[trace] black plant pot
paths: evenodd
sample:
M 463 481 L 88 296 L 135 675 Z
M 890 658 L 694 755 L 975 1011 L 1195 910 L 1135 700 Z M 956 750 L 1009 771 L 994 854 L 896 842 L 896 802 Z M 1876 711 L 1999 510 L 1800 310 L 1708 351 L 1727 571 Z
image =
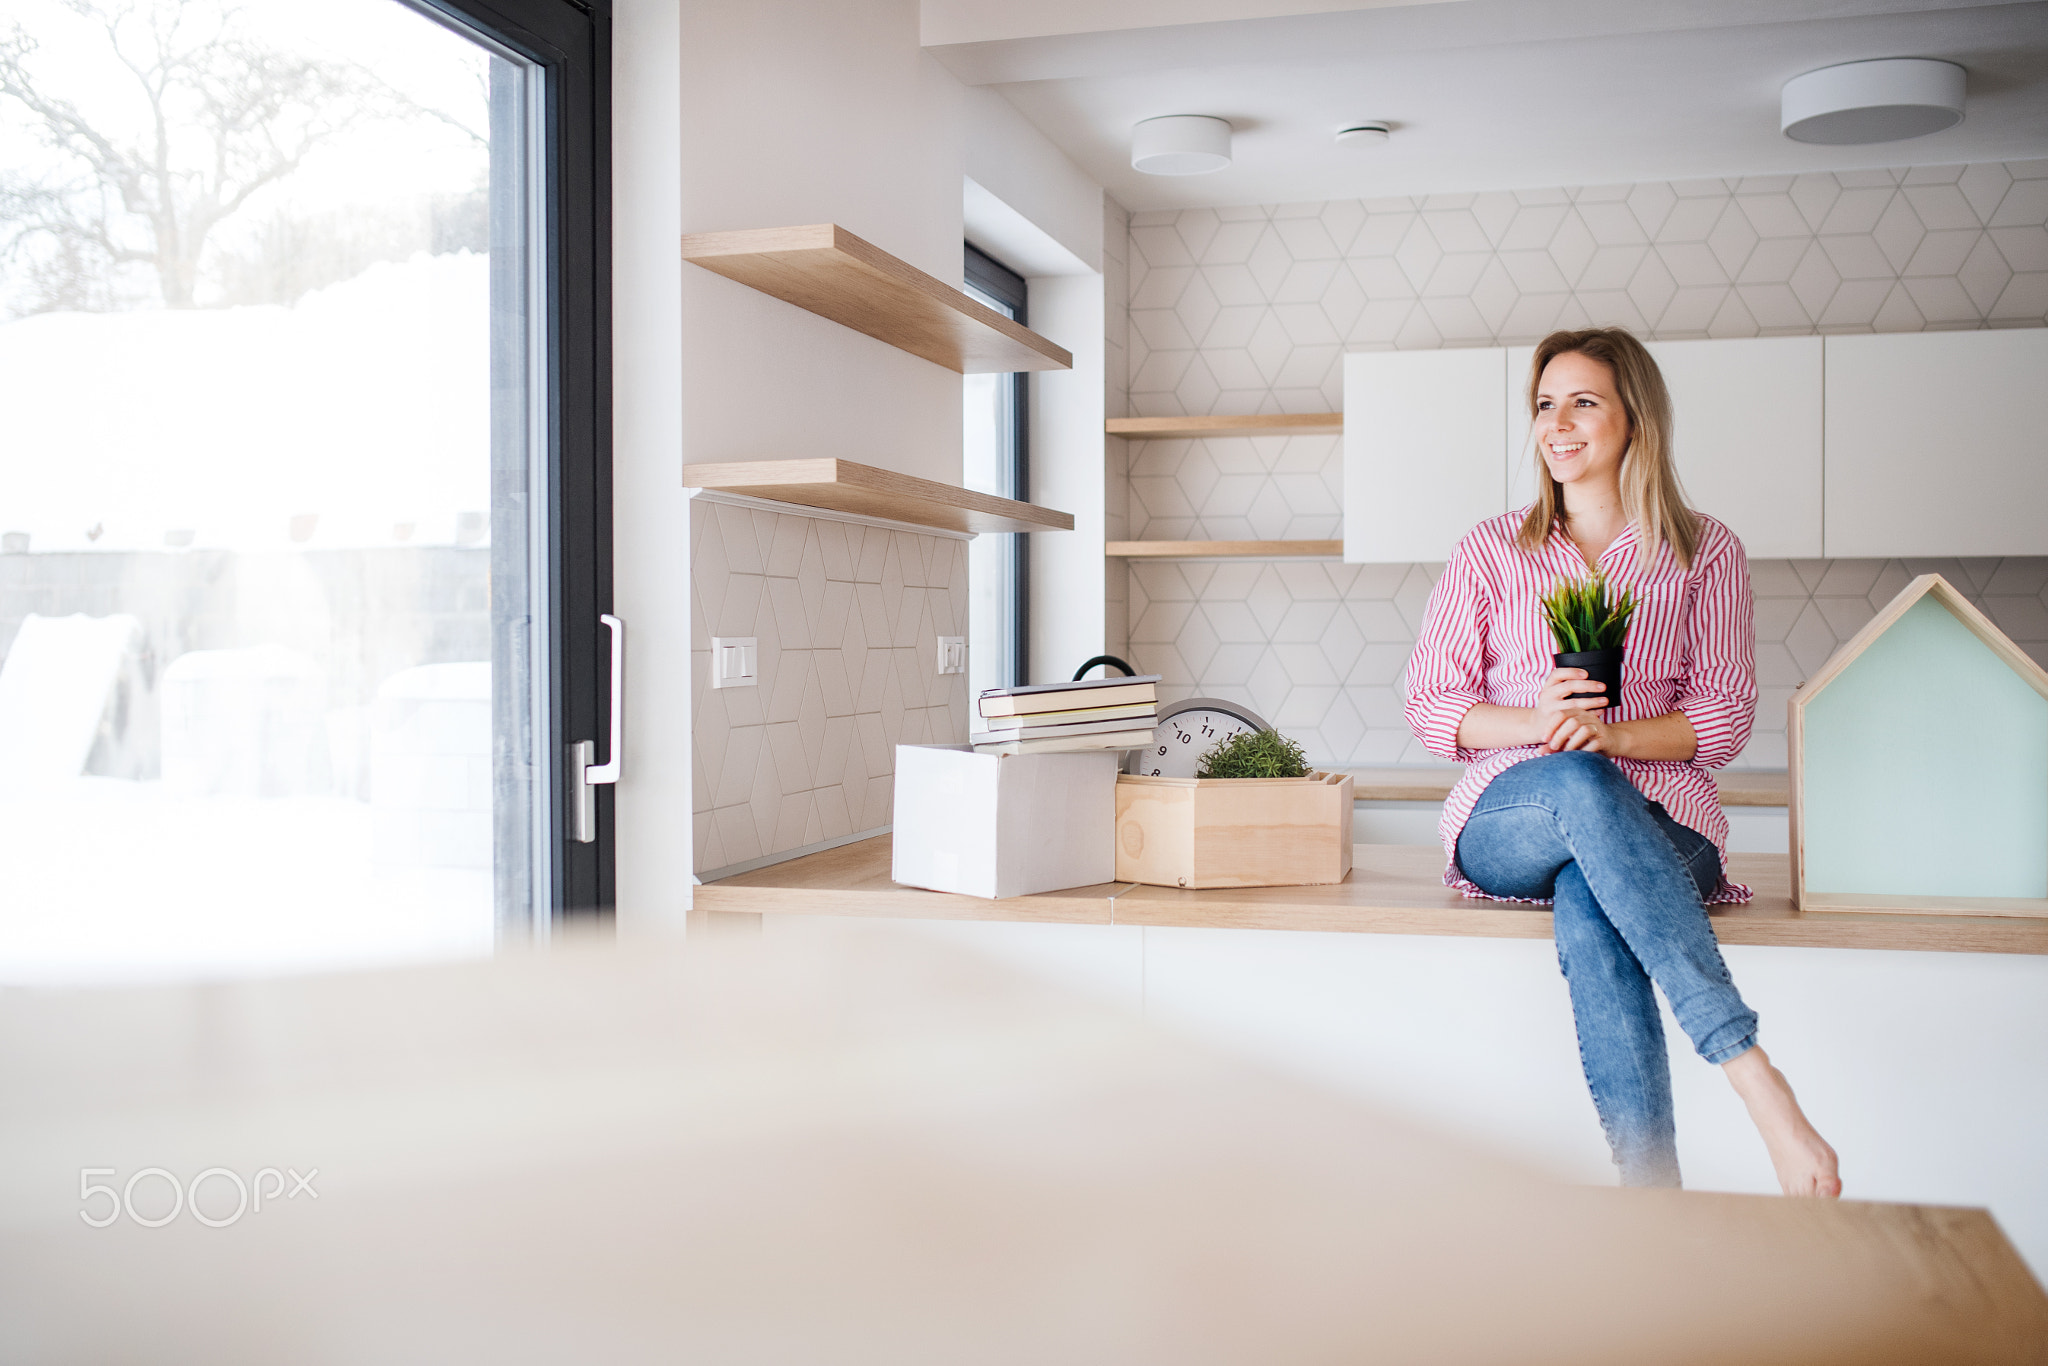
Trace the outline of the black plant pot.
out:
M 1588 675 L 1587 682 L 1599 682 L 1605 685 L 1605 701 L 1601 703 L 1602 707 L 1616 705 L 1620 699 L 1625 646 L 1593 651 L 1558 653 L 1553 656 L 1556 667 L 1583 669 Z M 1584 695 L 1595 696 L 1589 689 Z

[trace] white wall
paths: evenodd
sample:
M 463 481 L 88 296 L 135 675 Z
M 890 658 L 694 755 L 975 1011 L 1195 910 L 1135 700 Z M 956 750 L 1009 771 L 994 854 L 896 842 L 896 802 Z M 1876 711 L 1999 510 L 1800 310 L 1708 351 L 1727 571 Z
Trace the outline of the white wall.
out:
M 904 695 L 835 688 L 813 608 L 829 604 L 832 584 L 861 577 L 827 561 L 834 536 L 787 529 L 791 516 L 744 516 L 778 528 L 772 549 L 707 534 L 692 547 L 677 471 L 682 463 L 835 456 L 956 484 L 962 475 L 960 375 L 675 258 L 678 233 L 833 221 L 948 283 L 959 281 L 965 187 L 994 221 L 1030 237 L 1031 325 L 1076 353 L 1076 369 L 1033 382 L 1036 501 L 1075 512 L 1079 530 L 1039 537 L 1041 655 L 1061 675 L 1103 648 L 1103 193 L 996 94 L 967 90 L 918 48 L 916 0 L 628 1 L 618 10 L 619 602 L 634 634 L 628 662 L 627 779 L 620 792 L 620 924 L 669 923 L 688 906 L 688 871 L 799 853 L 838 836 L 844 783 L 757 735 L 821 716 L 827 760 L 836 722 L 882 717 L 862 752 L 892 754 L 895 743 L 965 739 L 964 720 L 915 617 L 900 660 L 848 676 L 897 679 Z M 708 661 L 709 634 L 755 636 L 763 642 L 759 688 L 693 697 Z M 887 821 L 890 774 L 868 761 L 851 834 Z M 894 585 L 925 595 L 923 572 L 876 569 L 884 597 Z M 798 601 L 815 579 L 828 600 Z
M 916 0 L 753 0 L 742 6 L 710 0 L 619 0 L 614 12 L 615 608 L 628 623 L 624 772 L 618 795 L 618 908 L 621 934 L 680 923 L 688 907 L 693 862 L 689 514 L 679 475 L 683 463 L 832 455 L 954 483 L 960 474 L 960 383 L 955 373 L 679 260 L 677 237 L 684 232 L 835 222 L 945 281 L 960 278 L 963 88 L 918 49 Z
M 618 928 L 622 936 L 679 926 L 691 902 L 689 514 L 679 475 L 684 423 L 679 391 L 683 364 L 682 263 L 676 244 L 681 231 L 681 16 L 673 0 L 618 0 L 614 10 L 613 244 L 614 258 L 614 609 L 628 624 L 621 779 L 616 798 Z
M 1356 1096 L 1563 1180 L 1609 1186 L 1617 1182 L 1581 1073 L 1566 985 L 1549 941 L 1237 930 L 913 922 L 920 929 L 1144 1014 L 1153 1022 Z M 1736 981 L 1761 1019 L 1760 1038 L 1840 1157 L 1849 1198 L 1987 1207 L 2039 1275 L 2048 1275 L 2048 1167 L 2039 1161 L 2040 1135 L 2048 1130 L 2048 960 L 2037 956 L 1732 947 L 1725 954 Z M 1689 1189 L 1772 1194 L 1778 1189 L 1764 1147 L 1720 1070 L 1697 1058 L 1666 1010 L 1682 1169 Z M 771 934 L 803 934 L 805 917 L 768 917 Z
M 1119 238 L 1109 256 L 1104 192 L 1001 97 L 988 89 L 965 89 L 967 236 L 980 248 L 1027 277 L 1029 325 L 1074 354 L 1073 369 L 1033 375 L 1029 421 L 1033 501 L 1075 515 L 1073 531 L 1033 536 L 1030 655 L 1032 682 L 1066 680 L 1082 662 L 1110 648 L 1108 569 L 1103 557 L 1110 499 L 1122 490 L 1105 478 L 1103 425 L 1109 386 L 1105 383 L 1112 308 L 1121 316 L 1122 294 L 1110 300 L 1105 266 L 1123 259 L 1122 215 L 1114 216 Z
M 1129 213 L 1106 192 L 1102 204 L 1104 224 L 1105 349 L 1103 383 L 1106 418 L 1128 417 L 1128 303 Z M 1107 437 L 1104 442 L 1105 537 L 1112 541 L 1130 539 L 1129 441 L 1122 437 Z M 1130 578 L 1128 561 L 1106 562 L 1106 652 L 1128 659 L 1130 634 Z
M 1074 257 L 1072 265 L 1065 268 L 1009 258 L 1003 242 L 976 243 L 1025 276 L 1101 271 L 1104 240 L 1103 191 L 1001 96 L 984 87 L 963 88 L 965 124 L 962 168 L 966 177 L 1001 202 L 1033 229 L 1050 237 Z
M 961 268 L 962 86 L 919 49 L 917 0 L 688 0 L 680 6 L 681 195 L 683 232 L 834 222 L 942 280 L 958 282 Z M 681 393 L 684 462 L 836 456 L 956 484 L 960 474 L 961 391 L 956 373 L 702 269 L 690 268 L 683 276 Z
M 1034 683 L 1069 679 L 1080 664 L 1105 650 L 1105 570 L 1104 389 L 1105 312 L 1103 275 L 1035 277 L 1027 283 L 1031 326 L 1074 352 L 1072 371 L 1038 373 L 1031 382 L 1032 501 L 1074 514 L 1076 527 L 1070 532 L 1034 535 L 1031 558 L 1030 671 Z

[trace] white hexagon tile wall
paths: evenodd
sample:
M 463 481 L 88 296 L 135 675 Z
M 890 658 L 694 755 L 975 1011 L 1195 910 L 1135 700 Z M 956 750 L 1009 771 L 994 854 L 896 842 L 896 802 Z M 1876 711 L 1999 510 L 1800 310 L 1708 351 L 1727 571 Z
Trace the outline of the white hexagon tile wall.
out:
M 1132 214 L 1129 241 L 1128 407 L 1137 416 L 1338 410 L 1344 351 L 1531 344 L 1553 328 L 1621 323 L 1653 339 L 2048 325 L 2048 161 Z M 1403 725 L 1400 677 L 1439 565 L 1351 566 L 1326 562 L 1135 562 L 1129 572 L 1129 650 L 1139 667 L 1164 674 L 1166 696 L 1219 695 L 1245 699 L 1327 764 L 1433 763 Z M 1754 738 L 1736 768 L 1784 767 L 1784 697 L 1917 572 L 1940 569 L 2037 658 L 2048 664 L 2048 559 L 1995 561 L 1754 561 L 1761 695 Z M 1131 442 L 1127 534 L 1132 539 L 1326 539 L 1340 535 L 1340 438 L 1296 437 Z
M 967 566 L 963 540 L 699 500 L 692 504 L 691 539 L 695 858 L 699 874 L 713 874 L 890 824 L 895 744 L 964 741 L 968 726 L 966 675 L 937 673 L 935 638 L 967 633 Z M 711 637 L 730 635 L 758 638 L 757 687 L 712 689 L 709 678 Z

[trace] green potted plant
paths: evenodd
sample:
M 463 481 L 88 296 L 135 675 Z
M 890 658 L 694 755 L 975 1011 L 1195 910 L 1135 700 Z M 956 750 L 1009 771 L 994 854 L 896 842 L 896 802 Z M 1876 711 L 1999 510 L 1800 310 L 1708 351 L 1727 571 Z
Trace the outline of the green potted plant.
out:
M 1195 778 L 1125 774 L 1118 777 L 1116 880 L 1191 889 L 1341 883 L 1351 870 L 1353 786 L 1350 774 L 1313 771 L 1300 745 L 1269 729 L 1234 735 L 1209 752 Z
M 1276 729 L 1236 733 L 1212 749 L 1204 759 L 1197 776 L 1201 779 L 1294 778 L 1308 777 L 1311 772 L 1300 744 L 1284 738 Z
M 1562 580 L 1540 601 L 1559 650 L 1553 656 L 1555 667 L 1583 669 L 1589 681 L 1605 685 L 1605 696 L 1598 709 L 1618 704 L 1620 700 L 1627 627 L 1637 603 L 1627 590 L 1611 596 L 1605 576 L 1597 570 L 1587 580 Z M 1576 695 L 1592 696 L 1590 689 Z

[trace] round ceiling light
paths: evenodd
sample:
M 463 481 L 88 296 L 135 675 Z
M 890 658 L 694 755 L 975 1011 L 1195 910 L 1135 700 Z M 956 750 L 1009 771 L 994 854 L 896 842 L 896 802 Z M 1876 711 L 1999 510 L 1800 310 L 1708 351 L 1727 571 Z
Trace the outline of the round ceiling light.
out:
M 1963 120 L 1966 74 L 1961 65 L 1934 59 L 1902 58 L 1854 62 L 1810 71 L 1787 82 L 1781 90 L 1781 131 L 1792 140 L 1815 144 L 1844 145 L 1898 141 L 1941 131 Z
M 1225 119 L 1196 115 L 1161 116 L 1139 122 L 1133 129 L 1131 166 L 1146 174 L 1172 176 L 1204 174 L 1225 169 L 1231 164 L 1231 126 Z
M 1382 145 L 1390 139 L 1390 125 L 1382 121 L 1363 121 L 1340 128 L 1334 136 L 1337 146 L 1351 148 L 1368 148 Z

